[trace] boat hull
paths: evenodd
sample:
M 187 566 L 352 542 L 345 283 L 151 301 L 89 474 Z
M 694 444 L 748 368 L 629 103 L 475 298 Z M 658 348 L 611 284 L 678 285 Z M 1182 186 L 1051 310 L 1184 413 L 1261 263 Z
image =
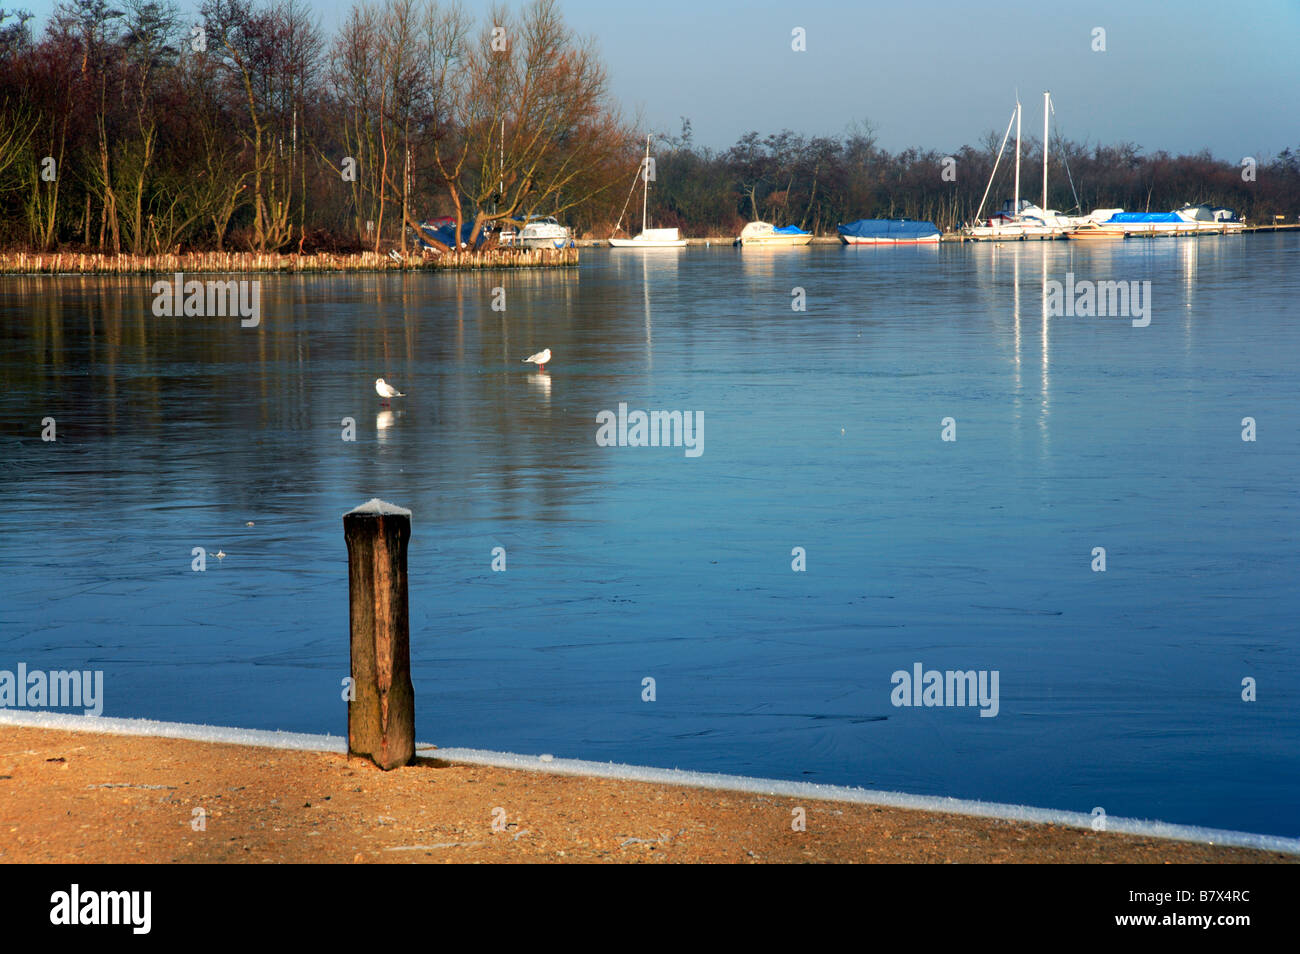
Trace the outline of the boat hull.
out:
M 770 223 L 754 220 L 746 225 L 732 244 L 743 247 L 786 247 L 807 245 L 812 241 L 813 235 L 792 226 L 778 228 Z
M 840 234 L 840 240 L 844 245 L 877 245 L 882 246 L 939 244 L 941 237 L 937 234 L 930 236 L 913 239 L 899 239 L 872 237 L 853 237 Z
M 941 239 L 939 229 L 932 222 L 906 219 L 861 219 L 852 223 L 837 226 L 837 232 L 842 242 L 847 245 L 914 245 L 939 243 Z
M 635 239 L 609 239 L 609 245 L 614 248 L 678 248 L 685 247 L 688 243 L 686 239 L 670 240 L 653 240 L 639 241 Z
M 656 228 L 645 230 L 632 239 L 609 239 L 610 246 L 616 248 L 680 248 L 688 245 L 687 240 L 679 237 L 679 230 L 675 228 Z
M 1121 231 L 1109 231 L 1093 227 L 1077 228 L 1067 233 L 1066 238 L 1073 241 L 1120 240 L 1126 239 L 1127 235 Z
M 1110 225 L 1104 222 L 1098 230 L 1113 237 L 1179 237 L 1207 235 L 1226 235 L 1239 234 L 1243 231 L 1244 223 L 1190 223 L 1174 224 L 1170 223 Z
M 805 246 L 811 243 L 813 235 L 792 235 L 786 236 L 774 235 L 748 238 L 742 237 L 737 239 L 735 243 L 743 247 L 792 247 Z
M 548 237 L 527 237 L 517 240 L 516 244 L 520 246 L 532 249 L 543 248 L 550 248 L 559 249 L 571 246 L 575 243 L 571 238 Z
M 1119 213 L 1095 225 L 1096 231 L 1133 237 L 1175 237 L 1230 234 L 1241 234 L 1246 224 L 1233 218 L 1212 218 L 1207 207 L 1188 207 L 1168 213 Z M 1093 226 L 1087 226 L 1091 232 Z
M 967 239 L 995 241 L 1012 241 L 1033 239 L 1038 240 L 1063 238 L 1069 230 L 1065 227 L 1048 225 L 1039 223 L 1013 223 L 1002 225 L 974 226 L 964 229 L 963 234 Z

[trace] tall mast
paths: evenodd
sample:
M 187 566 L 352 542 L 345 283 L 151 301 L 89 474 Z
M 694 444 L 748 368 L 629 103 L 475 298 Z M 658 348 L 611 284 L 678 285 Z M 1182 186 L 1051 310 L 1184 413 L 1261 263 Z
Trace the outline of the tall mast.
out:
M 1010 119 L 996 157 L 993 169 L 975 217 L 975 222 L 980 220 L 983 208 L 996 176 L 1005 147 L 1009 138 L 1012 126 L 1017 115 L 1013 109 L 1013 114 Z
M 1044 91 L 1044 124 L 1043 147 L 1043 183 L 1041 207 L 1045 211 L 1047 207 L 1048 148 L 1050 92 Z
M 1013 214 L 1018 215 L 1019 211 L 1021 147 L 1021 106 L 1017 94 L 1016 113 L 1016 160 L 1014 194 Z
M 648 194 L 648 183 L 650 152 L 651 136 L 648 134 L 646 156 L 642 166 L 643 189 L 643 220 L 642 233 L 646 232 L 646 213 Z

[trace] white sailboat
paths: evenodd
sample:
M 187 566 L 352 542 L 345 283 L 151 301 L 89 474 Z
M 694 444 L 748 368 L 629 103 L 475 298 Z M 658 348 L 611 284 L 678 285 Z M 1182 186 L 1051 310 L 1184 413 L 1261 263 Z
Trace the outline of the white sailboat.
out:
M 630 239 L 620 239 L 610 238 L 609 245 L 615 248 L 679 248 L 687 245 L 687 241 L 679 237 L 679 230 L 675 228 L 647 228 L 648 184 L 651 166 L 650 151 L 651 137 L 647 136 L 646 154 L 641 164 L 639 174 L 643 181 L 643 221 L 641 233 Z
M 1049 140 L 1049 115 L 1051 107 L 1050 92 L 1044 91 L 1043 177 L 1041 206 L 1020 198 L 1021 137 L 1021 105 L 1018 99 L 997 157 L 993 171 L 976 215 L 976 224 L 962 230 L 968 239 L 986 240 L 1056 239 L 1064 237 L 1068 232 L 1086 223 L 1103 221 L 1122 209 L 1098 210 L 1087 216 L 1068 216 L 1047 208 L 1047 179 Z M 1004 205 L 1003 209 L 985 222 L 981 221 L 981 214 L 1013 125 L 1016 130 L 1016 156 L 1013 199 Z

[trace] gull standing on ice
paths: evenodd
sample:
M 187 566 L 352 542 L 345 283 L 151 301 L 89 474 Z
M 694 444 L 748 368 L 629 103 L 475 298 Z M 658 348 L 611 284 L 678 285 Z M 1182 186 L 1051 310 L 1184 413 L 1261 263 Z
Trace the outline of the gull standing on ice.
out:
M 545 365 L 551 361 L 552 354 L 551 349 L 547 348 L 522 360 L 525 363 L 535 363 L 540 371 L 545 371 Z
M 375 380 L 375 390 L 386 401 L 393 397 L 405 396 L 404 394 L 390 385 L 381 377 Z

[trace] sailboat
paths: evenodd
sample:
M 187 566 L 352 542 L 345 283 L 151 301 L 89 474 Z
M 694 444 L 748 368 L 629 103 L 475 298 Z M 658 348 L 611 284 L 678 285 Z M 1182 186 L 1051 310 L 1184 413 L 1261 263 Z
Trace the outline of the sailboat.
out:
M 610 238 L 609 245 L 615 248 L 679 248 L 687 245 L 687 241 L 679 237 L 679 230 L 675 228 L 647 228 L 648 183 L 650 176 L 650 153 L 651 137 L 647 136 L 646 154 L 640 165 L 639 175 L 643 181 L 643 221 L 641 233 L 631 239 L 620 239 Z
M 1043 177 L 1041 206 L 1020 197 L 1021 134 L 1021 105 L 1018 98 L 988 184 L 976 215 L 977 225 L 970 225 L 963 230 L 965 237 L 978 240 L 1056 239 L 1065 237 L 1068 232 L 1085 224 L 1105 221 L 1122 209 L 1099 209 L 1087 216 L 1068 216 L 1047 208 L 1047 183 L 1049 136 L 1050 91 L 1044 91 Z M 1013 199 L 1004 203 L 1002 210 L 990 217 L 986 222 L 980 218 L 995 176 L 1013 124 L 1016 130 L 1016 155 Z

